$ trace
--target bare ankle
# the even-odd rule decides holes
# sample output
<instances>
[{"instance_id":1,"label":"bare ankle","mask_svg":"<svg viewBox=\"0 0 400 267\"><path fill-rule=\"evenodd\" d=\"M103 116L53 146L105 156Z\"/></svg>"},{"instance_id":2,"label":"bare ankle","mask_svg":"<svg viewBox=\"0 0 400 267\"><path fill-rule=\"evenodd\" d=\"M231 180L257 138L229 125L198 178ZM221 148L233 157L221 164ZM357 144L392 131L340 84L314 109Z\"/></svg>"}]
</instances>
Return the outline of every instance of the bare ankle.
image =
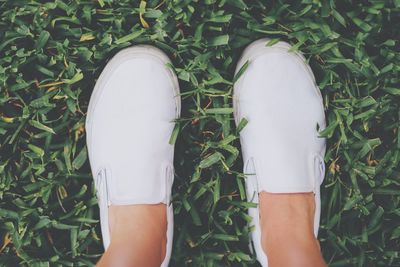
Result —
<instances>
[{"instance_id":1,"label":"bare ankle","mask_svg":"<svg viewBox=\"0 0 400 267\"><path fill-rule=\"evenodd\" d=\"M164 259L166 254L166 248L167 238L166 234L167 230L166 204L157 204L155 205L139 205L111 206L109 210L109 219L111 238L111 244L99 262L99 266L159 266Z\"/></svg>"},{"instance_id":2,"label":"bare ankle","mask_svg":"<svg viewBox=\"0 0 400 267\"><path fill-rule=\"evenodd\" d=\"M287 194L276 194L260 192L260 220L262 231L262 246L268 257L269 266L311 266L310 263L314 266L326 266L321 255L318 243L314 235L313 226L314 222L315 202L313 193ZM315 265L316 261L321 264Z\"/></svg>"}]
</instances>

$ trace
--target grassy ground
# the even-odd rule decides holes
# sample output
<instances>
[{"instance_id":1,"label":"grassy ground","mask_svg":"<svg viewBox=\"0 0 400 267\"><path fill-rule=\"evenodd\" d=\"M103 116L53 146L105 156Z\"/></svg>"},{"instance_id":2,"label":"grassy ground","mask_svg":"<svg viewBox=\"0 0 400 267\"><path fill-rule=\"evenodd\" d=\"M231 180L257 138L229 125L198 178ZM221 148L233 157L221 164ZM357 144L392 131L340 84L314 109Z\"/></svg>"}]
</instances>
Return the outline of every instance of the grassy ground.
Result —
<instances>
[{"instance_id":1,"label":"grassy ground","mask_svg":"<svg viewBox=\"0 0 400 267\"><path fill-rule=\"evenodd\" d=\"M183 95L183 117L179 122L179 133L176 140L176 177L174 186L175 236L171 266L258 266L249 252L246 208L251 204L245 202L242 168L237 131L233 125L231 100L233 73L238 57L245 46L258 38L269 36L273 41L286 40L303 52L311 64L324 98L329 127L323 133L328 139L327 174L323 189L323 209L320 239L324 256L330 266L400 266L400 103L399 72L400 0L326 1L315 0L289 1L233 0L175 1L81 0L70 1L0 0L0 266L85 266L94 264L102 252L98 211L86 153L84 121L89 98L96 80L108 59L124 47L140 43L153 44L164 50L171 58L178 74Z\"/></svg>"}]
</instances>

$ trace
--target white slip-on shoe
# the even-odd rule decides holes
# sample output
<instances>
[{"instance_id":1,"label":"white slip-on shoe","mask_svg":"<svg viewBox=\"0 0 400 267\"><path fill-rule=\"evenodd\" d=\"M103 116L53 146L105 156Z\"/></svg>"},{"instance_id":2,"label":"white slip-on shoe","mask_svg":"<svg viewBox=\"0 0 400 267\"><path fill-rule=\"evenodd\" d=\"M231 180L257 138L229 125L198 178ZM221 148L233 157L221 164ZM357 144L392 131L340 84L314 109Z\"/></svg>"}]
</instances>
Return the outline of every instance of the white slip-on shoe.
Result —
<instances>
[{"instance_id":1,"label":"white slip-on shoe","mask_svg":"<svg viewBox=\"0 0 400 267\"><path fill-rule=\"evenodd\" d=\"M273 193L297 193L314 192L316 207L314 223L314 232L316 237L318 233L320 214L320 186L324 178L324 157L326 146L325 138L319 138L319 131L325 128L325 117L322 98L320 91L316 84L314 76L310 68L301 54L297 52L288 52L291 46L284 42L279 42L271 46L266 46L268 39L261 39L250 44L245 50L237 66L236 75L240 75L234 86L233 104L236 125L244 118L249 122L241 132L240 136L246 179L246 190L248 201L258 203L258 193L263 191ZM251 235L251 250L256 253L258 261L264 266L268 266L267 257L261 246L261 233L259 211L258 207L249 209L249 214L253 219L254 230Z\"/></svg>"},{"instance_id":2,"label":"white slip-on shoe","mask_svg":"<svg viewBox=\"0 0 400 267\"><path fill-rule=\"evenodd\" d=\"M145 44L124 49L115 55L102 72L96 84L90 100L86 121L87 143L91 168L95 183L100 211L100 217L103 243L106 250L110 242L108 210L110 205L153 204L163 203L167 204L167 235L166 256L161 266L167 266L170 258L173 238L173 209L170 203L171 192L174 176L173 168L174 146L168 143L174 127L174 120L180 116L180 100L178 80L172 69L166 65L171 63L169 59L161 50Z\"/></svg>"}]
</instances>

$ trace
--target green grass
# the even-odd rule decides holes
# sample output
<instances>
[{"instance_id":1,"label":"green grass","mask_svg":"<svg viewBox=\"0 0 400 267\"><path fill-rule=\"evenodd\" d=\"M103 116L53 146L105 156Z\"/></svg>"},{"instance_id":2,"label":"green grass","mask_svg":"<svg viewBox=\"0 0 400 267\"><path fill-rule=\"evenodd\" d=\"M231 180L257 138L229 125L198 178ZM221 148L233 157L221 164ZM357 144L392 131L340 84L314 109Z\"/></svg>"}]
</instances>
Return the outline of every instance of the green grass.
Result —
<instances>
[{"instance_id":1,"label":"green grass","mask_svg":"<svg viewBox=\"0 0 400 267\"><path fill-rule=\"evenodd\" d=\"M400 266L400 86L399 72L400 0L334 1L304 0L300 1L222 0L187 1L154 1L78 0L72 1L0 0L0 257L0 266L85 266L94 264L102 252L98 212L86 151L84 122L89 98L96 80L108 59L123 48L135 44L152 44L164 50L171 58L179 78L183 99L183 113L176 142L176 177L173 190L175 210L175 236L171 266L258 266L248 249L248 233L246 209L250 204L245 202L239 140L233 122L231 97L234 68L244 46L257 39L268 36L274 41L285 40L302 52L309 61L324 97L328 126L323 134L328 137L327 174L322 190L323 211L320 239L324 257L330 266Z\"/></svg>"}]
</instances>

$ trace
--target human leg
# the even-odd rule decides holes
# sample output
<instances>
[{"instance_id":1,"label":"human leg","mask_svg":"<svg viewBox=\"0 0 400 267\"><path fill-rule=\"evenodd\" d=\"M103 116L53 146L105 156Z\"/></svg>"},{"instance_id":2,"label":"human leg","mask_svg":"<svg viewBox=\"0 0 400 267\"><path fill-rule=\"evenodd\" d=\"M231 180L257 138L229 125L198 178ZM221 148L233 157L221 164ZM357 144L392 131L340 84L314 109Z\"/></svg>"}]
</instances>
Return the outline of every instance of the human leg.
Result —
<instances>
[{"instance_id":1,"label":"human leg","mask_svg":"<svg viewBox=\"0 0 400 267\"><path fill-rule=\"evenodd\" d=\"M166 234L167 229L166 212L165 204L157 204L153 205L141 205L111 206L109 209L111 242L108 248L96 266L102 267L111 266L121 267L130 266L141 266L156 267L160 266L165 257L166 249L166 243L167 239Z\"/></svg>"},{"instance_id":2,"label":"human leg","mask_svg":"<svg viewBox=\"0 0 400 267\"><path fill-rule=\"evenodd\" d=\"M272 193L260 192L260 211L261 237L262 247L268 258L269 267L293 266L294 267L306 267L310 266L319 267L326 266L321 254L319 244L314 234L313 228L315 209L315 202L313 193L272 194Z\"/></svg>"}]
</instances>

